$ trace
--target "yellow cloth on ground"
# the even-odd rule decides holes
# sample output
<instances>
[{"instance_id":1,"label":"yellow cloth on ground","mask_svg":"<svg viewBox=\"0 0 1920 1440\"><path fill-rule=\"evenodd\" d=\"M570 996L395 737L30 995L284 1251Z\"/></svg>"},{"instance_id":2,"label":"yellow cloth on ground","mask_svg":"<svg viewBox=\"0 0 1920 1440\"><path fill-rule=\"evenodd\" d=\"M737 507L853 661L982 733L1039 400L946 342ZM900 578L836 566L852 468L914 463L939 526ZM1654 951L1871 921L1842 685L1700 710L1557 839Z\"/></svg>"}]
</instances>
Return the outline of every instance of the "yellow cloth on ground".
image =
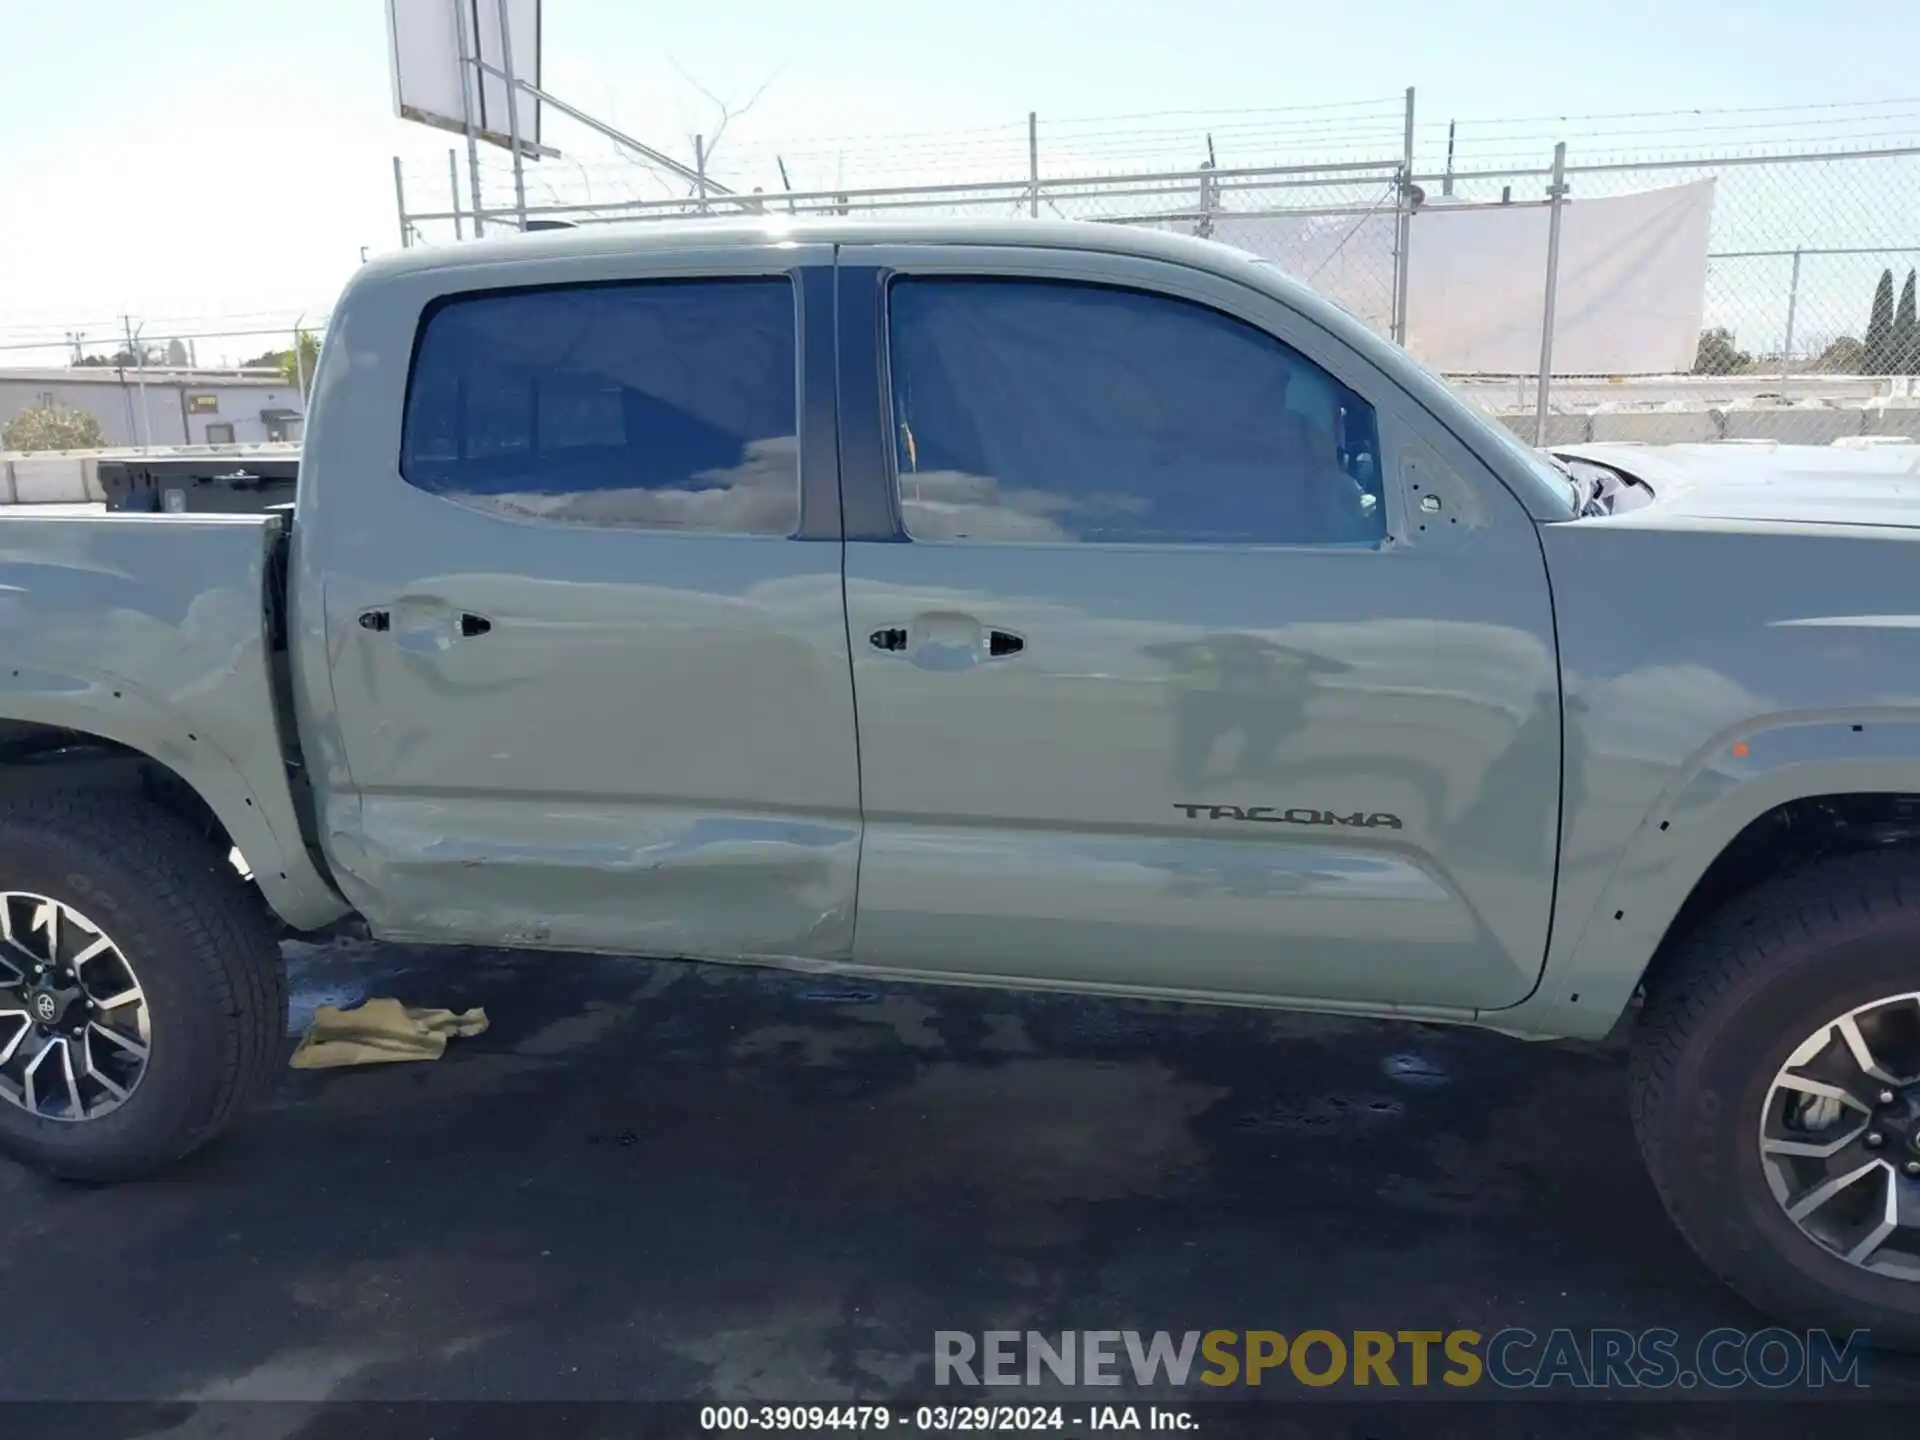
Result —
<instances>
[{"instance_id":1,"label":"yellow cloth on ground","mask_svg":"<svg viewBox=\"0 0 1920 1440\"><path fill-rule=\"evenodd\" d=\"M489 1022L481 1006L459 1013L444 1009L410 1008L391 998L374 998L350 1009L321 1005L290 1059L291 1068L312 1069L440 1058L450 1036L474 1036L485 1031Z\"/></svg>"}]
</instances>

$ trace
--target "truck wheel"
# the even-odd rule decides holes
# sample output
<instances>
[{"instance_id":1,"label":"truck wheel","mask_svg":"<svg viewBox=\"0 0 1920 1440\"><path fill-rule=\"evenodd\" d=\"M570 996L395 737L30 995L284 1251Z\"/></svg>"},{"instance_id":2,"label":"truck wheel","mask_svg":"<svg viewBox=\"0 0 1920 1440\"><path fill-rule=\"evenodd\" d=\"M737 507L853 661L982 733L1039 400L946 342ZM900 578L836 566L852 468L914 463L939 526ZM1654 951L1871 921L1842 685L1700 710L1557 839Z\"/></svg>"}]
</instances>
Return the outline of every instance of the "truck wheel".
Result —
<instances>
[{"instance_id":1,"label":"truck wheel","mask_svg":"<svg viewBox=\"0 0 1920 1440\"><path fill-rule=\"evenodd\" d=\"M1630 1083L1634 1126L1655 1186L1684 1237L1727 1284L1764 1312L1794 1324L1846 1333L1864 1327L1883 1348L1920 1349L1920 856L1880 852L1831 858L1736 900L1706 921L1650 978L1634 1041Z\"/></svg>"},{"instance_id":2,"label":"truck wheel","mask_svg":"<svg viewBox=\"0 0 1920 1440\"><path fill-rule=\"evenodd\" d=\"M171 815L131 797L93 792L54 792L0 805L0 1150L56 1177L100 1181L137 1177L177 1159L211 1138L277 1067L285 1022L284 976L264 905L217 847Z\"/></svg>"}]
</instances>

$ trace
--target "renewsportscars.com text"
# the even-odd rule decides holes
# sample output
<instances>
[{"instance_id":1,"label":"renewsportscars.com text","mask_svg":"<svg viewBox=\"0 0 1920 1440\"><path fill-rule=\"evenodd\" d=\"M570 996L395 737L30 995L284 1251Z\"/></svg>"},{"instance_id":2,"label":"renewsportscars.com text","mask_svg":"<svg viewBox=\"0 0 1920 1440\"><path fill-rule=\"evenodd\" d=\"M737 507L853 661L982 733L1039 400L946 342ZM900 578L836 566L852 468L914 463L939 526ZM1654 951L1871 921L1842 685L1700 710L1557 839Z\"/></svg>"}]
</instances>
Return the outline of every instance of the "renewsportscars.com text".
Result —
<instances>
[{"instance_id":1,"label":"renewsportscars.com text","mask_svg":"<svg viewBox=\"0 0 1920 1440\"><path fill-rule=\"evenodd\" d=\"M1715 1329L1687 1342L1673 1329L1553 1329L1542 1333L1511 1326L1487 1335L1475 1330L1226 1330L1172 1332L1131 1330L934 1332L934 1383L943 1386L1156 1386L1258 1387L1267 1384L1328 1386L1618 1390L1867 1387L1868 1332L1838 1338L1821 1331Z\"/></svg>"}]
</instances>

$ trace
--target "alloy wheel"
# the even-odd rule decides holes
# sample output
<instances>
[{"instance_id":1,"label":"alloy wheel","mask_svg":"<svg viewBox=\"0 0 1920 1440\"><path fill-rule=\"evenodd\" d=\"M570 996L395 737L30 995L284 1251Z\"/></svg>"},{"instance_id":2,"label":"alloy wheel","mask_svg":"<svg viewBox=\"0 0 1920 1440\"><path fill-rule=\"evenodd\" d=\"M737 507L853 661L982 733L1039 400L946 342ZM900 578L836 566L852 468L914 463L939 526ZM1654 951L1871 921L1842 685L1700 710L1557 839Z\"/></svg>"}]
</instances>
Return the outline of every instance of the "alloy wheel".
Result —
<instances>
[{"instance_id":1,"label":"alloy wheel","mask_svg":"<svg viewBox=\"0 0 1920 1440\"><path fill-rule=\"evenodd\" d=\"M30 892L0 892L0 1099L41 1119L75 1122L99 1118L126 1103L145 1076L151 1047L150 1016L145 993L126 955L104 930L67 903Z\"/></svg>"}]
</instances>

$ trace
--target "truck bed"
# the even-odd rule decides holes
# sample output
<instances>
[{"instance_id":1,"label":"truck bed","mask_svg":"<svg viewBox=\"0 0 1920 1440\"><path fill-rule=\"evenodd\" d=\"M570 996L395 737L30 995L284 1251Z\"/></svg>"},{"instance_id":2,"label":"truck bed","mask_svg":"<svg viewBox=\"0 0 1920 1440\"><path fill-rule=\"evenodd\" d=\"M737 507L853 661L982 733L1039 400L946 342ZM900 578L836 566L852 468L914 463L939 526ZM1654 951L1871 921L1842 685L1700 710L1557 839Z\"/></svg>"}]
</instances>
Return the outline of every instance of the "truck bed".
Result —
<instances>
[{"instance_id":1,"label":"truck bed","mask_svg":"<svg viewBox=\"0 0 1920 1440\"><path fill-rule=\"evenodd\" d=\"M0 510L0 686L20 744L35 727L87 735L142 754L172 770L205 797L280 913L294 923L322 925L345 910L307 852L289 779L287 713L276 680L276 617L280 610L278 550L285 521L272 515L142 516L138 515L44 516Z\"/></svg>"}]
</instances>

